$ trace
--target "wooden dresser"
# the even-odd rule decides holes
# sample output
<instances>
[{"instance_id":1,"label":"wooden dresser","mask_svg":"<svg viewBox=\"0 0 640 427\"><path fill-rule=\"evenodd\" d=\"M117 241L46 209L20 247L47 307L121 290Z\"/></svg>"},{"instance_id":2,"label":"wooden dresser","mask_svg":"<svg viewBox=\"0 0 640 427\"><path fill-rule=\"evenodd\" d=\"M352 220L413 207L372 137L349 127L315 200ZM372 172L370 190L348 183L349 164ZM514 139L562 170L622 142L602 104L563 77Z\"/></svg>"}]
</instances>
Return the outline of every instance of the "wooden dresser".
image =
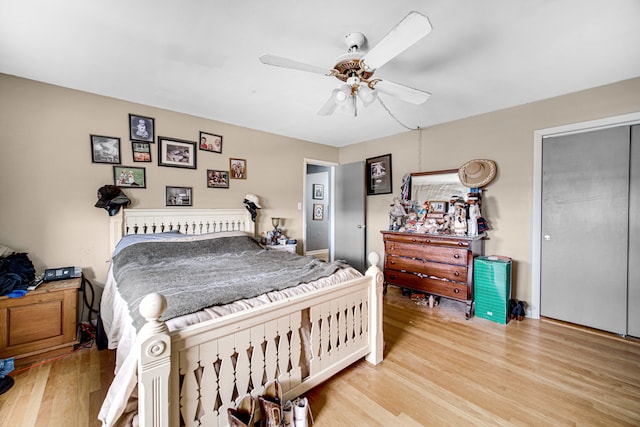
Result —
<instances>
[{"instance_id":1,"label":"wooden dresser","mask_svg":"<svg viewBox=\"0 0 640 427\"><path fill-rule=\"evenodd\" d=\"M409 289L465 302L465 315L468 320L473 314L473 257L484 254L484 241L485 233L477 236L469 237L407 233L388 231L382 231L385 248L385 256L384 269L385 285L390 284Z\"/></svg>"},{"instance_id":2,"label":"wooden dresser","mask_svg":"<svg viewBox=\"0 0 640 427\"><path fill-rule=\"evenodd\" d=\"M71 351L77 342L77 308L78 290L81 284L81 278L70 279L43 283L36 290L30 291L23 297L17 298L0 297L0 358L14 357L16 366L22 366L38 360L43 360L53 356Z\"/></svg>"}]
</instances>

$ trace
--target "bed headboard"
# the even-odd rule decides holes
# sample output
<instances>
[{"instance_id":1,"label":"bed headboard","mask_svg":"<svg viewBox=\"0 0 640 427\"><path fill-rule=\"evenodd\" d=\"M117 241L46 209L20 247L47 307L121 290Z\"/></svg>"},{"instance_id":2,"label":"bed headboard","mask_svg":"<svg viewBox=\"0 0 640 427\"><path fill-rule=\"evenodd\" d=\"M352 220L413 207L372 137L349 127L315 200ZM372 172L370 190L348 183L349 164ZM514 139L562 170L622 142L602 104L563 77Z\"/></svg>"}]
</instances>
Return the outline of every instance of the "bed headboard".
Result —
<instances>
[{"instance_id":1,"label":"bed headboard","mask_svg":"<svg viewBox=\"0 0 640 427\"><path fill-rule=\"evenodd\" d=\"M175 230L185 234L201 234L228 231L243 231L255 237L255 224L251 219L251 213L246 209L190 209L186 208L142 209L129 209L125 208L120 210L118 214L112 217L110 223L110 254L114 250L116 245L124 235L135 234L149 234L165 232Z\"/></svg>"}]
</instances>

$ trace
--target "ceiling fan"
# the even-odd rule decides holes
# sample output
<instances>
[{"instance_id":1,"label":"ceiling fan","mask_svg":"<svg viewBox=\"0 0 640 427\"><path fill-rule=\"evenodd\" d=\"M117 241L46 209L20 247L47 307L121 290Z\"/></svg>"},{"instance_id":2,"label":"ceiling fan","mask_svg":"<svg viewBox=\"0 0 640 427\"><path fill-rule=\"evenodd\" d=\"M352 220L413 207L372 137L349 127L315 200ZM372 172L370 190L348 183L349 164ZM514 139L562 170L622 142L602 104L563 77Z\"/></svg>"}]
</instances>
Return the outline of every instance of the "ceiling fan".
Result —
<instances>
[{"instance_id":1,"label":"ceiling fan","mask_svg":"<svg viewBox=\"0 0 640 427\"><path fill-rule=\"evenodd\" d=\"M364 44L366 39L362 33L355 32L345 35L345 41L348 48L348 52L338 57L332 69L318 67L275 55L265 54L259 58L263 64L299 70L335 77L346 83L340 87L334 89L330 97L317 114L321 115L331 115L339 105L345 105L357 115L357 109L356 98L360 99L366 107L376 100L378 92L395 97L404 101L418 105L427 101L431 93L373 77L376 70L404 51L430 33L432 27L427 17L419 12L412 11L393 28L384 38L366 53L359 50Z\"/></svg>"}]
</instances>

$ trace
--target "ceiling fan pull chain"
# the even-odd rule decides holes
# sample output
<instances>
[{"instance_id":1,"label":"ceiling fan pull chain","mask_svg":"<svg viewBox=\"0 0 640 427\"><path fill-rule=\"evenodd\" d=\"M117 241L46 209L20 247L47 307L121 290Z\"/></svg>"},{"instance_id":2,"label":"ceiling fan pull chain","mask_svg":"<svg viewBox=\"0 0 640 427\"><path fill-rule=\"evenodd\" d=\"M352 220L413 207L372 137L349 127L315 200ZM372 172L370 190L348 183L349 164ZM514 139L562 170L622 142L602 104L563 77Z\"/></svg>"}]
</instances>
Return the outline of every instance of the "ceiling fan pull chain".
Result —
<instances>
[{"instance_id":1,"label":"ceiling fan pull chain","mask_svg":"<svg viewBox=\"0 0 640 427\"><path fill-rule=\"evenodd\" d=\"M389 109L384 103L380 97L378 95L377 99L386 111L395 121L408 130L418 130L419 128L420 127L412 128L410 127L401 122Z\"/></svg>"}]
</instances>

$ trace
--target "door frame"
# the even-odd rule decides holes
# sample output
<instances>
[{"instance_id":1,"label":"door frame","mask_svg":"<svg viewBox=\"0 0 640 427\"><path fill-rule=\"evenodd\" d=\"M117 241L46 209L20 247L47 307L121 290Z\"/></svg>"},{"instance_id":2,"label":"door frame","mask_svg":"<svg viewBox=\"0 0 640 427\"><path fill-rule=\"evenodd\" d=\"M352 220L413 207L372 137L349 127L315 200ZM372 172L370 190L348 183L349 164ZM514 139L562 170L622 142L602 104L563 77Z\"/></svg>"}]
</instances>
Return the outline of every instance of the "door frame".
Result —
<instances>
[{"instance_id":1,"label":"door frame","mask_svg":"<svg viewBox=\"0 0 640 427\"><path fill-rule=\"evenodd\" d=\"M307 196L307 165L313 165L330 167L329 182L327 191L330 196L329 199L329 210L328 214L329 220L328 240L329 244L328 246L330 261L333 260L334 244L334 220L335 216L334 207L334 190L333 192L335 168L340 163L313 159L305 158L303 160L303 188L302 201L302 239L303 243L302 250L303 255L306 255L307 237L307 208L306 204Z\"/></svg>"},{"instance_id":2,"label":"door frame","mask_svg":"<svg viewBox=\"0 0 640 427\"><path fill-rule=\"evenodd\" d=\"M615 116L538 130L534 130L533 173L533 188L531 250L531 302L530 306L532 319L540 319L541 275L541 229L542 217L541 213L542 201L542 143L544 137L566 135L613 127L640 124L640 112Z\"/></svg>"}]
</instances>

